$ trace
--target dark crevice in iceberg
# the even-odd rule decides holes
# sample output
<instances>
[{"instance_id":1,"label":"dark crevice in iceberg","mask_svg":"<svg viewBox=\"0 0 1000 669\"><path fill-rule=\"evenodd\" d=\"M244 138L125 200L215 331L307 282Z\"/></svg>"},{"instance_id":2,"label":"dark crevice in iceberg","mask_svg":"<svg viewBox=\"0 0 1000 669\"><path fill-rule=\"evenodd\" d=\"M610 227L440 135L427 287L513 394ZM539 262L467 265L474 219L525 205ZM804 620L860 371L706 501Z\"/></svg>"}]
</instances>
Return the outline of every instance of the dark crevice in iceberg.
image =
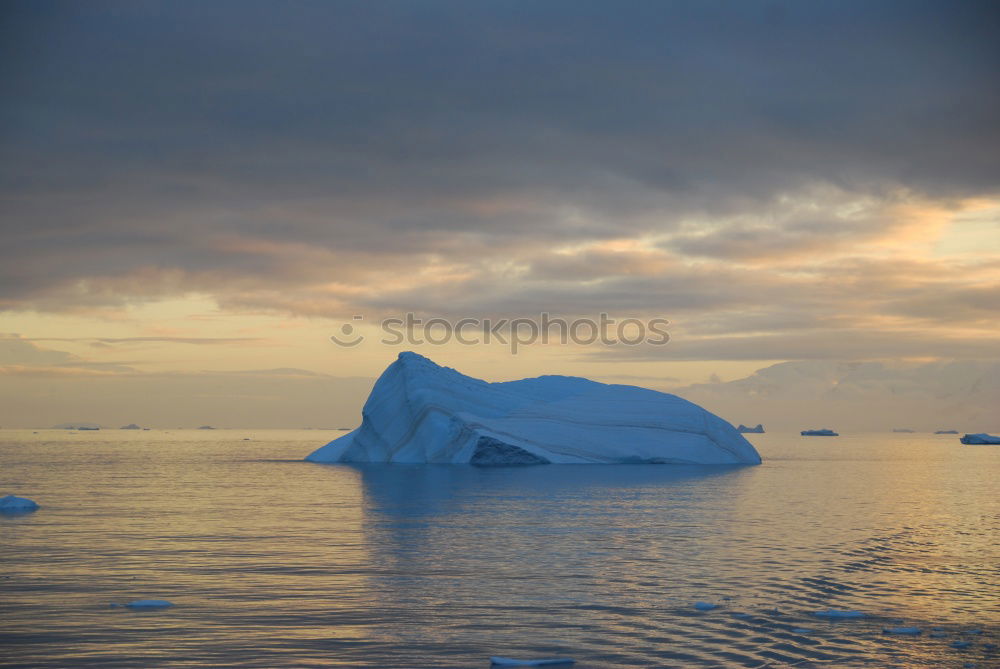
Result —
<instances>
[{"instance_id":1,"label":"dark crevice in iceberg","mask_svg":"<svg viewBox=\"0 0 1000 669\"><path fill-rule=\"evenodd\" d=\"M549 464L549 460L531 453L524 449L487 436L483 436L478 439L475 450L469 463L478 466L519 466Z\"/></svg>"}]
</instances>

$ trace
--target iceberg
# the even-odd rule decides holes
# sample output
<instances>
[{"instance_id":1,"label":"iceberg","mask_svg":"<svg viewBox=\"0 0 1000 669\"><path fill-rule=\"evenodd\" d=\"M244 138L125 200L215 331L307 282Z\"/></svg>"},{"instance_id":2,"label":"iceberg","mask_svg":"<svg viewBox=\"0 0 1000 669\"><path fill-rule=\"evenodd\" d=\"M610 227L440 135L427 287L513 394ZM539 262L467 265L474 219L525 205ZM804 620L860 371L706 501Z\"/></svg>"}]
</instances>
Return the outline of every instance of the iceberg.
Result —
<instances>
[{"instance_id":1,"label":"iceberg","mask_svg":"<svg viewBox=\"0 0 1000 669\"><path fill-rule=\"evenodd\" d=\"M172 607L173 603L166 600L159 600L149 599L147 600L135 600L124 605L125 607L136 610L143 609L160 609Z\"/></svg>"},{"instance_id":2,"label":"iceberg","mask_svg":"<svg viewBox=\"0 0 1000 669\"><path fill-rule=\"evenodd\" d=\"M517 667L530 666L570 665L575 664L575 660L568 658L556 658L544 659L522 660L498 656L493 656L489 658L492 666L515 666Z\"/></svg>"},{"instance_id":3,"label":"iceberg","mask_svg":"<svg viewBox=\"0 0 1000 669\"><path fill-rule=\"evenodd\" d=\"M765 433L765 431L762 424L758 423L755 427L749 427L742 424L738 424L737 431L742 434L761 434Z\"/></svg>"},{"instance_id":4,"label":"iceberg","mask_svg":"<svg viewBox=\"0 0 1000 669\"><path fill-rule=\"evenodd\" d=\"M804 430L799 433L803 436L840 436L837 432L829 429L823 428L824 429L812 430Z\"/></svg>"},{"instance_id":5,"label":"iceberg","mask_svg":"<svg viewBox=\"0 0 1000 669\"><path fill-rule=\"evenodd\" d=\"M483 466L590 463L619 464L649 463L715 465L758 464L762 461L755 448L726 421L681 397L633 386L605 384L578 377L544 376L516 381L491 383L464 375L412 352L404 352L381 374L364 406L361 426L311 453L305 460L323 463L354 462L468 464Z\"/></svg>"},{"instance_id":6,"label":"iceberg","mask_svg":"<svg viewBox=\"0 0 1000 669\"><path fill-rule=\"evenodd\" d=\"M865 614L859 611L849 610L843 610L830 609L823 611L812 612L814 616L832 619L855 619L865 617Z\"/></svg>"},{"instance_id":7,"label":"iceberg","mask_svg":"<svg viewBox=\"0 0 1000 669\"><path fill-rule=\"evenodd\" d=\"M995 436L984 433L977 433L973 434L965 434L960 440L962 444L971 445L995 445L1000 444L1000 436Z\"/></svg>"},{"instance_id":8,"label":"iceberg","mask_svg":"<svg viewBox=\"0 0 1000 669\"><path fill-rule=\"evenodd\" d=\"M40 507L36 502L30 499L9 494L0 498L0 513L7 514L15 514L31 512L36 510Z\"/></svg>"},{"instance_id":9,"label":"iceberg","mask_svg":"<svg viewBox=\"0 0 1000 669\"><path fill-rule=\"evenodd\" d=\"M901 627L883 628L883 634L906 635L919 635L922 633L921 628L911 626L907 627Z\"/></svg>"}]
</instances>

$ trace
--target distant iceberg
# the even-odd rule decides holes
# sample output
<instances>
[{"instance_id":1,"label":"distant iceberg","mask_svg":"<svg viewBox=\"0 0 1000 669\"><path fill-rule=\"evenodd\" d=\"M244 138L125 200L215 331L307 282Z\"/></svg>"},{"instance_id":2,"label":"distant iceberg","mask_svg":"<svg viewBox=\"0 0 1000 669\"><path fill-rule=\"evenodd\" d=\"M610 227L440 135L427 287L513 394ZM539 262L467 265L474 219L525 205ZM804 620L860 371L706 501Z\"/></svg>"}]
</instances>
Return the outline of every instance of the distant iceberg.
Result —
<instances>
[{"instance_id":1,"label":"distant iceberg","mask_svg":"<svg viewBox=\"0 0 1000 669\"><path fill-rule=\"evenodd\" d=\"M17 514L31 512L38 509L39 505L31 499L20 497L13 495L7 495L0 498L0 513L9 514Z\"/></svg>"},{"instance_id":2,"label":"distant iceberg","mask_svg":"<svg viewBox=\"0 0 1000 669\"><path fill-rule=\"evenodd\" d=\"M803 436L839 436L839 433L829 429L825 429L811 430L804 430L799 433Z\"/></svg>"},{"instance_id":3,"label":"distant iceberg","mask_svg":"<svg viewBox=\"0 0 1000 669\"><path fill-rule=\"evenodd\" d=\"M523 660L498 656L494 656L489 658L492 666L532 667L537 666L564 665L571 665L576 663L572 658L559 658L537 659Z\"/></svg>"},{"instance_id":4,"label":"distant iceberg","mask_svg":"<svg viewBox=\"0 0 1000 669\"><path fill-rule=\"evenodd\" d=\"M737 431L741 434L759 434L766 433L762 424L758 424L754 427L749 427L741 424L737 427Z\"/></svg>"},{"instance_id":5,"label":"distant iceberg","mask_svg":"<svg viewBox=\"0 0 1000 669\"><path fill-rule=\"evenodd\" d=\"M866 617L866 614L855 610L845 610L830 609L826 610L816 611L812 614L818 617L820 617L831 619L856 619Z\"/></svg>"},{"instance_id":6,"label":"distant iceberg","mask_svg":"<svg viewBox=\"0 0 1000 669\"><path fill-rule=\"evenodd\" d=\"M162 609L174 606L172 602L165 600L145 599L147 600L135 600L124 605L125 607L136 610L143 609Z\"/></svg>"},{"instance_id":7,"label":"distant iceberg","mask_svg":"<svg viewBox=\"0 0 1000 669\"><path fill-rule=\"evenodd\" d=\"M995 436L984 433L977 433L973 434L965 434L960 440L962 444L971 445L995 445L1000 444L1000 436Z\"/></svg>"},{"instance_id":8,"label":"distant iceberg","mask_svg":"<svg viewBox=\"0 0 1000 669\"><path fill-rule=\"evenodd\" d=\"M883 634L906 635L918 635L922 634L922 630L920 628L913 626L906 627L901 627L883 628Z\"/></svg>"},{"instance_id":9,"label":"distant iceberg","mask_svg":"<svg viewBox=\"0 0 1000 669\"><path fill-rule=\"evenodd\" d=\"M578 377L546 376L508 382L492 383L469 377L412 352L405 352L380 375L362 411L362 426L311 453L306 459L315 462L448 463L486 466L581 463L758 464L762 461L754 447L727 422L681 397L632 386L604 384Z\"/></svg>"}]
</instances>

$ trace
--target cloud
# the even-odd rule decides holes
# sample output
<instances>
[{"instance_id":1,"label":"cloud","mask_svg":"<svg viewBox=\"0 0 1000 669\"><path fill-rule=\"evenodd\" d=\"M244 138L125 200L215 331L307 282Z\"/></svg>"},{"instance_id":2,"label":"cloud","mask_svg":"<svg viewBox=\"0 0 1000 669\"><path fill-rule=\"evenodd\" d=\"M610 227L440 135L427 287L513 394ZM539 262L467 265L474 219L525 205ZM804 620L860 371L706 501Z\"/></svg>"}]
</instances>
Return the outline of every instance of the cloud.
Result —
<instances>
[{"instance_id":1,"label":"cloud","mask_svg":"<svg viewBox=\"0 0 1000 669\"><path fill-rule=\"evenodd\" d=\"M945 429L973 432L999 428L995 408L1000 402L1000 360L941 361L921 364L889 364L879 361L833 361L809 360L779 363L759 370L748 377L732 381L691 385L671 391L723 414L736 422L764 422L767 428L775 430L797 430L829 426L845 431L872 430L887 432L896 426L926 431Z\"/></svg>"},{"instance_id":2,"label":"cloud","mask_svg":"<svg viewBox=\"0 0 1000 669\"><path fill-rule=\"evenodd\" d=\"M265 340L258 338L236 337L185 337L163 336L137 336L133 337L101 337L67 338L38 337L20 340L27 342L81 342L100 347L107 347L120 344L147 343L174 343L190 345L203 345L207 346L241 344L258 344Z\"/></svg>"},{"instance_id":3,"label":"cloud","mask_svg":"<svg viewBox=\"0 0 1000 669\"><path fill-rule=\"evenodd\" d=\"M32 341L13 333L0 334L0 374L9 375L80 375L115 374L133 371L131 367L118 363L109 363L89 361L68 352L38 347Z\"/></svg>"},{"instance_id":4,"label":"cloud","mask_svg":"<svg viewBox=\"0 0 1000 669\"><path fill-rule=\"evenodd\" d=\"M982 322L993 303L994 273L973 284L966 273L984 271L996 253L987 249L962 272L952 259L919 255L971 199L1000 198L1000 91L993 83L1000 61L998 13L991 2L794 3L777 1L733 4L554 2L519 5L463 2L297 3L292 10L266 2L160 3L8 3L0 30L0 69L7 101L0 113L0 231L0 309L81 312L195 294L209 296L223 309L331 317L410 310L449 315L624 312L666 316L691 336L751 326L740 355L777 354L782 342L803 354L831 342L824 326L882 329L886 342L920 321ZM969 355L989 344L953 331L937 351ZM686 350L723 351L722 344L692 344ZM935 350L919 333L913 351Z\"/></svg>"}]
</instances>

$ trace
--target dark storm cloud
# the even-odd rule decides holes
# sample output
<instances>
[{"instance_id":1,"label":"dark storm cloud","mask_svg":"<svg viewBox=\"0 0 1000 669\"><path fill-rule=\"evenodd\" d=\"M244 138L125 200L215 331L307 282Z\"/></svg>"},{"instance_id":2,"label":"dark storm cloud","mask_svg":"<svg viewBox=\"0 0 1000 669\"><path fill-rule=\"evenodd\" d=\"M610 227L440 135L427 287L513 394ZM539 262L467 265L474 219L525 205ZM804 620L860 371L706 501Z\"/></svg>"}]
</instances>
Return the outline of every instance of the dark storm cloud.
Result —
<instances>
[{"instance_id":1,"label":"dark storm cloud","mask_svg":"<svg viewBox=\"0 0 1000 669\"><path fill-rule=\"evenodd\" d=\"M887 221L797 217L725 226L692 235L684 221L766 211L779 198L825 185L840 195L890 200L901 190L941 200L993 193L1000 182L1000 89L993 84L1000 65L996 4L985 2L662 2L351 2L31 2L5 2L0 25L0 215L0 306L56 308L199 291L214 294L223 304L269 306L312 314L314 285L335 281L363 286L377 280L376 269L410 271L429 262L460 264L476 275L461 284L471 302L501 311L591 305L592 288L578 282L593 272L613 275L602 296L636 308L723 306L757 299L751 285L718 286L671 271L669 262L594 255L599 264L538 258L538 251L578 242L677 232L664 248L684 255L755 259L770 241L778 254L871 237ZM543 285L498 277L480 266L527 257L536 276L579 279ZM372 289L367 305L406 307L405 294L379 295ZM668 274L652 287L633 276L664 271Z\"/></svg>"}]
</instances>

